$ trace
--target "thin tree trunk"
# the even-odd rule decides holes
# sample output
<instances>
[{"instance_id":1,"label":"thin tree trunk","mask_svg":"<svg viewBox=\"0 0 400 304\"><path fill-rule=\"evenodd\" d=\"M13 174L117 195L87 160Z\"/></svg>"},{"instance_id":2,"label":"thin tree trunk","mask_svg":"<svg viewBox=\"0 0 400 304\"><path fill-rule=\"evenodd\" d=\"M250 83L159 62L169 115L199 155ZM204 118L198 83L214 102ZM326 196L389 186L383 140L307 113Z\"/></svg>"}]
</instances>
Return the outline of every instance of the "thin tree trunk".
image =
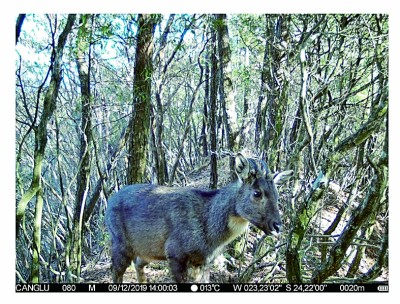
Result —
<instances>
[{"instance_id":1,"label":"thin tree trunk","mask_svg":"<svg viewBox=\"0 0 400 304\"><path fill-rule=\"evenodd\" d=\"M82 114L80 134L80 164L77 177L77 186L75 206L73 220L73 224L71 256L71 260L70 269L66 269L68 274L69 270L74 276L79 283L82 254L82 236L83 218L89 185L91 155L90 148L92 144L91 98L90 85L90 36L89 29L90 15L81 15L79 22L80 24L77 38L76 47L77 51L76 56L76 61L81 87L81 104ZM89 63L85 61L86 53L89 53ZM67 274L67 281L71 281L72 277Z\"/></svg>"},{"instance_id":2,"label":"thin tree trunk","mask_svg":"<svg viewBox=\"0 0 400 304\"><path fill-rule=\"evenodd\" d=\"M209 124L208 110L210 98L209 96L210 94L210 71L208 57L209 57L207 51L206 53L205 75L205 93L203 105L203 111L202 126L200 138L200 144L202 148L202 153L203 157L207 157L208 155L208 149L207 132Z\"/></svg>"},{"instance_id":3,"label":"thin tree trunk","mask_svg":"<svg viewBox=\"0 0 400 304\"><path fill-rule=\"evenodd\" d=\"M218 181L217 168L217 124L216 120L217 112L217 91L218 83L217 72L218 74L217 65L217 56L216 35L215 31L212 31L211 44L211 69L210 98L210 111L209 115L210 123L209 122L210 128L210 159L211 157L210 164L211 164L210 187L212 189L216 189Z\"/></svg>"},{"instance_id":4,"label":"thin tree trunk","mask_svg":"<svg viewBox=\"0 0 400 304\"><path fill-rule=\"evenodd\" d=\"M34 220L34 230L33 234L32 253L31 281L33 283L40 283L40 263L41 241L41 225L43 209L43 191L41 187L37 192L36 197L35 215Z\"/></svg>"},{"instance_id":5,"label":"thin tree trunk","mask_svg":"<svg viewBox=\"0 0 400 304\"><path fill-rule=\"evenodd\" d=\"M152 115L152 119L155 123L154 132L152 129L153 144L154 148L152 149L153 153L155 170L158 184L161 185L165 184L166 180L168 180L168 173L167 166L163 144L163 136L164 114L164 108L162 100L162 91L166 70L161 68L165 55L165 48L168 40L168 36L176 14L171 14L168 19L167 23L164 29L162 36L159 49L156 55L157 60L155 64L157 66L159 66L160 79L160 83L156 89L155 95L156 103L155 111Z\"/></svg>"},{"instance_id":6,"label":"thin tree trunk","mask_svg":"<svg viewBox=\"0 0 400 304\"><path fill-rule=\"evenodd\" d=\"M262 112L265 107L265 103L267 91L267 84L268 64L268 60L269 52L268 54L269 42L267 38L265 42L263 62L262 66L260 86L260 91L258 99L256 114L255 135L255 147L259 149L260 143L261 135L265 126L265 116ZM266 28L268 21L268 16L266 16Z\"/></svg>"}]
</instances>

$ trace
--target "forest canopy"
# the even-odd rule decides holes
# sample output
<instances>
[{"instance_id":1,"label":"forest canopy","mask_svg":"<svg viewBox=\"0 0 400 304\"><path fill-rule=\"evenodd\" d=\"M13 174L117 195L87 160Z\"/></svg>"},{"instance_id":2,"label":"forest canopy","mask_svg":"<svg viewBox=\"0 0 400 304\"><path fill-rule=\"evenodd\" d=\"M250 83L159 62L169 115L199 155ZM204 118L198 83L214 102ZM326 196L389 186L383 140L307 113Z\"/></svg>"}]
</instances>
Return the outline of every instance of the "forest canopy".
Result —
<instances>
[{"instance_id":1,"label":"forest canopy","mask_svg":"<svg viewBox=\"0 0 400 304\"><path fill-rule=\"evenodd\" d=\"M104 214L109 197L127 184L143 183L216 189L234 179L233 162L235 153L242 152L252 157L266 159L272 172L294 169L294 178L279 189L281 195L280 204L284 228L278 241L254 228L227 248L224 254L225 264L216 266L210 279L220 282L313 282L368 282L388 279L388 77L388 15L376 14L214 14L173 14L169 15L115 14L27 14L16 17L15 108L16 282L79 282L96 281L89 274L98 265L107 266L98 282L109 282L108 236L104 224Z\"/></svg>"}]
</instances>

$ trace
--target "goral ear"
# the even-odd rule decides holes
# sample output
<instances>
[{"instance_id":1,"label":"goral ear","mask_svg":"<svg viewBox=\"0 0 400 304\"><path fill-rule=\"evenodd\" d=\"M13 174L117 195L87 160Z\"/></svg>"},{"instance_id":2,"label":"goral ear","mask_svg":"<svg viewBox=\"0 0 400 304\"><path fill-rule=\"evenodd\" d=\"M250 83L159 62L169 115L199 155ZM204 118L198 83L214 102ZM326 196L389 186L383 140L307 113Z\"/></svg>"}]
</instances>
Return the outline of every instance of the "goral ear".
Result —
<instances>
[{"instance_id":1,"label":"goral ear","mask_svg":"<svg viewBox=\"0 0 400 304\"><path fill-rule=\"evenodd\" d=\"M239 179L243 182L249 177L250 168L249 161L240 153L238 153L235 158L235 171Z\"/></svg>"},{"instance_id":2,"label":"goral ear","mask_svg":"<svg viewBox=\"0 0 400 304\"><path fill-rule=\"evenodd\" d=\"M293 176L294 172L293 170L286 170L286 171L275 173L275 174L273 179L276 185L280 184L288 180Z\"/></svg>"}]
</instances>

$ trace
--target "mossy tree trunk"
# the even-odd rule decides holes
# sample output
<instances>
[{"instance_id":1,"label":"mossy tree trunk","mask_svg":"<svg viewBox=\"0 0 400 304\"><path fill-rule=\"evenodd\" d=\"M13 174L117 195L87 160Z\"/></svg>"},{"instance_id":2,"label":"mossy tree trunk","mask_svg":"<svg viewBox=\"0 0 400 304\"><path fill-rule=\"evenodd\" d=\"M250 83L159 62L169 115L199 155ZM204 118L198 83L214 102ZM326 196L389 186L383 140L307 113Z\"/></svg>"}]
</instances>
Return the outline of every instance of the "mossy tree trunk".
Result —
<instances>
[{"instance_id":1,"label":"mossy tree trunk","mask_svg":"<svg viewBox=\"0 0 400 304\"><path fill-rule=\"evenodd\" d=\"M145 182L146 178L145 174L146 170L149 132L150 128L151 89L153 69L152 56L153 58L153 38L155 26L157 22L157 15L140 14L138 18L138 28L136 54L134 73L133 96L133 111L129 126L130 137L128 144L129 155L128 158L128 175L127 179L129 184Z\"/></svg>"}]
</instances>

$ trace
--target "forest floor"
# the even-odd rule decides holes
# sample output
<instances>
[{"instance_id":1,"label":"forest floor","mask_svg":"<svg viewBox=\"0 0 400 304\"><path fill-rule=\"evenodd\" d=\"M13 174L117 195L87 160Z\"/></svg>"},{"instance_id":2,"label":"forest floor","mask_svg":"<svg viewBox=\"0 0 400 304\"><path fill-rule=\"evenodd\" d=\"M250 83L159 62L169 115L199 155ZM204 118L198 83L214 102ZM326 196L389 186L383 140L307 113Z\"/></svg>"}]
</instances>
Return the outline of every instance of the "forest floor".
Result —
<instances>
[{"instance_id":1,"label":"forest floor","mask_svg":"<svg viewBox=\"0 0 400 304\"><path fill-rule=\"evenodd\" d=\"M284 235L277 239L271 236L266 237L262 232L251 226L247 233L228 245L223 254L218 257L211 268L210 277L210 282L221 283L245 282L254 283L287 283L285 268L285 250ZM81 274L82 282L87 283L112 283L111 270L111 259L107 244L95 255L90 256L86 255ZM168 283L172 282L166 261L149 263L144 270L149 283ZM209 177L209 167L205 163L200 169L194 170L184 177L186 186L202 188L207 188ZM310 275L312 271L320 262L320 252L311 249L303 265L303 273ZM318 227L329 225L336 215L337 210L333 208L326 208L319 218ZM360 264L359 274L367 272L375 263L374 253L366 253ZM124 273L124 283L137 283L135 270L133 264ZM348 265L344 265L334 276L339 280L345 279ZM388 269L384 269L376 281L389 281ZM219 184L223 185L229 183L229 175L219 175ZM339 231L345 227L342 223L342 227L338 227Z\"/></svg>"},{"instance_id":2,"label":"forest floor","mask_svg":"<svg viewBox=\"0 0 400 304\"><path fill-rule=\"evenodd\" d=\"M221 256L215 263L211 269L210 282L229 283L237 282L240 275L240 268L242 268L242 274L247 268L252 263L252 258L250 254L245 254L245 260L242 265L238 265L238 268L234 269L231 263L228 267L224 261L225 259ZM108 254L103 254L100 259L94 264L90 262L82 269L81 276L83 280L82 283L112 283L111 270L110 272L111 261ZM259 283L263 282L272 283L282 283L286 282L285 271L282 263L275 264L261 261L252 271L251 275L251 279L246 282ZM172 281L169 272L167 262L164 261L151 263L145 267L145 273L149 283L171 283ZM137 283L135 270L132 264L124 274L124 283ZM360 273L365 272L373 266L374 260L366 256L360 266ZM375 281L389 281L388 269L384 269L381 275ZM346 273L344 269L340 269L335 277L343 278ZM278 266L274 271L276 276L267 280L271 273L274 266Z\"/></svg>"}]
</instances>

